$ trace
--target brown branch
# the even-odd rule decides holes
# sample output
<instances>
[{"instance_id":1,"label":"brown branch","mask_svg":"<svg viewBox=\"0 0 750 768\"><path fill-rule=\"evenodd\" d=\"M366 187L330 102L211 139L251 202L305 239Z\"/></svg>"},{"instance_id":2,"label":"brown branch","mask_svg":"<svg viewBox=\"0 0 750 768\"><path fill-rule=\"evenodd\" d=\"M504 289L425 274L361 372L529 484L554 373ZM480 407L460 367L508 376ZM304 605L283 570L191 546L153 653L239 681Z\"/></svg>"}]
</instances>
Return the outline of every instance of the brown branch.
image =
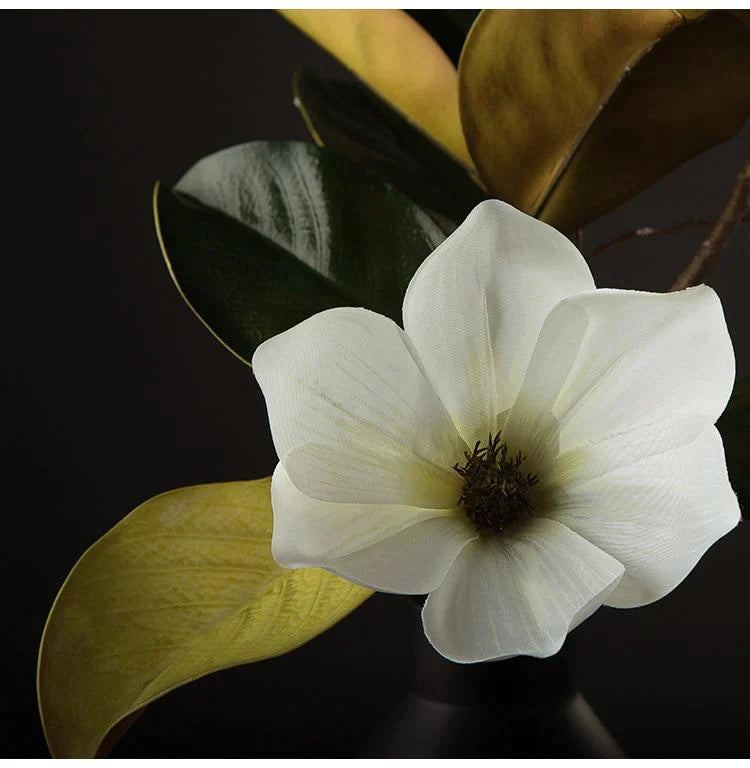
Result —
<instances>
[{"instance_id":1,"label":"brown branch","mask_svg":"<svg viewBox=\"0 0 750 768\"><path fill-rule=\"evenodd\" d=\"M583 254L584 248L584 227L580 227L576 232L575 237L575 243L579 251Z\"/></svg>"},{"instance_id":2,"label":"brown branch","mask_svg":"<svg viewBox=\"0 0 750 768\"><path fill-rule=\"evenodd\" d=\"M600 245L589 254L588 258L590 259L615 246L632 239L644 239L648 237L668 235L686 229L697 227L709 227L715 224L716 219L693 218L665 228L658 228L647 226L638 228L620 235L615 238Z\"/></svg>"},{"instance_id":3,"label":"brown branch","mask_svg":"<svg viewBox=\"0 0 750 768\"><path fill-rule=\"evenodd\" d=\"M680 290L700 283L709 267L718 257L722 249L726 245L735 229L745 214L750 203L750 157L737 176L732 190L725 206L708 237L702 242L698 250L690 262L677 278L669 290L673 291Z\"/></svg>"}]
</instances>

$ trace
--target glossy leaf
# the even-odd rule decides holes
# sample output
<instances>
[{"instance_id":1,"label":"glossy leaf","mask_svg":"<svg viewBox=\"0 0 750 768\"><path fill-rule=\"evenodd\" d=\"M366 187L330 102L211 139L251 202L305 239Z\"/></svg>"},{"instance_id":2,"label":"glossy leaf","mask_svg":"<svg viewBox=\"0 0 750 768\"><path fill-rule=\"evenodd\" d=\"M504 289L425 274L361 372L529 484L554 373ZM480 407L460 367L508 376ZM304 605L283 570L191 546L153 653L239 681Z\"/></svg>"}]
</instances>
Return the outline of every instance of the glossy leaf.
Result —
<instances>
[{"instance_id":1,"label":"glossy leaf","mask_svg":"<svg viewBox=\"0 0 750 768\"><path fill-rule=\"evenodd\" d=\"M730 481L738 496L742 513L744 518L750 517L750 376L737 380L728 405L717 424L724 444Z\"/></svg>"},{"instance_id":2,"label":"glossy leaf","mask_svg":"<svg viewBox=\"0 0 750 768\"><path fill-rule=\"evenodd\" d=\"M400 321L402 296L415 270L445 236L429 216L397 190L349 161L310 144L298 142L254 142L215 153L196 164L171 191L160 187L155 190L154 205L158 236L172 276L190 306L220 340L247 364L261 341L283 331L315 313L334 306L365 306Z\"/></svg>"},{"instance_id":3,"label":"glossy leaf","mask_svg":"<svg viewBox=\"0 0 750 768\"><path fill-rule=\"evenodd\" d=\"M750 112L750 31L737 17L718 11L692 21L674 10L615 11L531 11L483 10L470 31L459 66L460 108L466 139L480 175L492 193L563 230L572 231L630 198L680 163L738 131Z\"/></svg>"},{"instance_id":4,"label":"glossy leaf","mask_svg":"<svg viewBox=\"0 0 750 768\"><path fill-rule=\"evenodd\" d=\"M467 216L473 207L487 196L465 168L362 83L328 79L303 69L296 74L293 85L295 101L312 136L319 145L328 147L358 162L399 188L424 209L448 219L453 226L443 228L450 231Z\"/></svg>"},{"instance_id":5,"label":"glossy leaf","mask_svg":"<svg viewBox=\"0 0 750 768\"><path fill-rule=\"evenodd\" d=\"M149 500L132 512L85 553L68 576L51 610L40 648L38 682L40 710L49 748L54 756L91 757L111 745L142 708L174 688L214 671L287 653L321 633L362 603L372 592L318 569L286 570L277 565L271 555L270 478L261 480L190 487L168 492Z\"/></svg>"},{"instance_id":6,"label":"glossy leaf","mask_svg":"<svg viewBox=\"0 0 750 768\"><path fill-rule=\"evenodd\" d=\"M457 74L455 67L435 40L405 12L398 10L282 10L281 14L324 48L406 117L464 163L471 165L471 159L464 139L459 116Z\"/></svg>"}]
</instances>

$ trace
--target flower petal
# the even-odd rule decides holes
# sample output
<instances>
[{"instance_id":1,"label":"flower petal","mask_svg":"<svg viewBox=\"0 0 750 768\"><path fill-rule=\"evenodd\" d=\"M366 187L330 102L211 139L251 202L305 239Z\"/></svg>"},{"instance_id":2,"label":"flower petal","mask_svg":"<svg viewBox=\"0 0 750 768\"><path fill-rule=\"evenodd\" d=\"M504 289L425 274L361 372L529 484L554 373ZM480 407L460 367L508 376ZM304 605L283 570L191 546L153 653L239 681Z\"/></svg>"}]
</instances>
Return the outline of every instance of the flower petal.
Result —
<instances>
[{"instance_id":1,"label":"flower petal","mask_svg":"<svg viewBox=\"0 0 750 768\"><path fill-rule=\"evenodd\" d=\"M475 662L501 659L517 655L550 656L560 649L568 632L590 615L608 598L622 576L623 568L621 564L561 524L547 519L535 518L501 535L468 543L460 552L441 585L429 595L423 610L423 619L426 635L436 650L448 659L459 662Z\"/></svg>"},{"instance_id":2,"label":"flower petal","mask_svg":"<svg viewBox=\"0 0 750 768\"><path fill-rule=\"evenodd\" d=\"M638 291L601 290L570 297L559 303L545 321L518 399L512 408L505 426L508 440L525 439L533 442L548 439L553 432L561 451L617 433L655 423L661 433L673 418L685 434L683 419L696 416L706 426L714 423L726 406L734 381L734 353L718 296L710 287L704 285L673 293L645 293Z\"/></svg>"},{"instance_id":3,"label":"flower petal","mask_svg":"<svg viewBox=\"0 0 750 768\"><path fill-rule=\"evenodd\" d=\"M572 243L555 229L497 200L481 202L460 226L420 266L407 289L403 309L404 328L417 349L425 369L465 441L472 446L477 439L485 440L498 414L511 406L518 392L543 321L555 304L566 296L595 288L587 263Z\"/></svg>"},{"instance_id":4,"label":"flower petal","mask_svg":"<svg viewBox=\"0 0 750 768\"><path fill-rule=\"evenodd\" d=\"M465 515L458 510L431 509L390 505L330 503L307 497L294 486L283 466L278 464L272 483L272 501L274 520L272 551L276 561L287 567L322 567L348 579L377 590L407 594L423 594L437 588L461 547L476 536L475 530Z\"/></svg>"},{"instance_id":5,"label":"flower petal","mask_svg":"<svg viewBox=\"0 0 750 768\"><path fill-rule=\"evenodd\" d=\"M734 380L734 356L720 302L714 291L705 285L683 291L663 294L616 290L599 290L564 299L550 314L544 324L518 398L505 423L506 440L532 456L554 443L560 453L638 428L654 427L654 436L670 447L669 441L688 441L698 435L695 424L713 425L727 403ZM693 428L686 428L686 420L692 420ZM680 434L669 437L672 428Z\"/></svg>"},{"instance_id":6,"label":"flower petal","mask_svg":"<svg viewBox=\"0 0 750 768\"><path fill-rule=\"evenodd\" d=\"M706 417L699 414L668 414L649 423L621 432L608 435L582 443L559 454L545 465L542 471L545 486L553 490L550 500L554 501L554 489L566 490L604 475L621 467L627 467L651 457L688 444L699 437L706 429Z\"/></svg>"},{"instance_id":7,"label":"flower petal","mask_svg":"<svg viewBox=\"0 0 750 768\"><path fill-rule=\"evenodd\" d=\"M625 575L607 604L618 607L633 607L649 603L664 596L683 580L710 546L738 524L740 517L739 505L729 483L721 438L715 427L709 427L699 438L687 445L618 469L569 490L563 508L554 512L555 518L621 562L626 567Z\"/></svg>"},{"instance_id":8,"label":"flower petal","mask_svg":"<svg viewBox=\"0 0 750 768\"><path fill-rule=\"evenodd\" d=\"M460 489L460 479L451 466L462 457L465 446L419 365L406 335L396 324L382 316L363 309L339 308L322 312L260 345L253 358L253 367L267 402L271 430L276 450L294 484L306 495L327 501L388 503L433 507L454 508Z\"/></svg>"}]
</instances>

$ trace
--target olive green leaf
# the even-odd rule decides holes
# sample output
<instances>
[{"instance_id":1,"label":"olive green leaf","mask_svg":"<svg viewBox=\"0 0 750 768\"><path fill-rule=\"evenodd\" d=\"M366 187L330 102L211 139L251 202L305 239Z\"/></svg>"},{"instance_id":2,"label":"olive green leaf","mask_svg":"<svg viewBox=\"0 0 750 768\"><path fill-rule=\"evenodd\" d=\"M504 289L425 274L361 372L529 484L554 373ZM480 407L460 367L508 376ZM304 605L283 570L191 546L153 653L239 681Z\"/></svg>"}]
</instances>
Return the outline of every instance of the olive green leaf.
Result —
<instances>
[{"instance_id":1,"label":"olive green leaf","mask_svg":"<svg viewBox=\"0 0 750 768\"><path fill-rule=\"evenodd\" d=\"M398 190L344 158L304 142L254 142L218 152L198 162L171 191L157 185L153 199L157 232L169 270L184 298L214 334L248 365L256 347L264 340L283 331L315 313L336 306L364 306L399 321L404 291L417 267L445 237L431 218Z\"/></svg>"},{"instance_id":2,"label":"olive green leaf","mask_svg":"<svg viewBox=\"0 0 750 768\"><path fill-rule=\"evenodd\" d=\"M286 570L275 563L271 554L270 478L261 480L189 487L161 494L139 506L95 544L79 559L59 592L45 627L39 654L38 691L41 718L51 754L62 757L91 757L109 747L143 707L175 688L214 671L287 653L332 626L364 601L371 592L319 569Z\"/></svg>"},{"instance_id":3,"label":"olive green leaf","mask_svg":"<svg viewBox=\"0 0 750 768\"><path fill-rule=\"evenodd\" d=\"M739 498L740 506L744 518L750 517L750 376L736 381L728 406L717 423L724 445L730 481Z\"/></svg>"},{"instance_id":4,"label":"olive green leaf","mask_svg":"<svg viewBox=\"0 0 750 768\"><path fill-rule=\"evenodd\" d=\"M410 120L465 164L472 164L464 139L459 116L457 73L453 64L437 43L416 21L400 10L281 10L281 14L334 56L346 67Z\"/></svg>"},{"instance_id":5,"label":"olive green leaf","mask_svg":"<svg viewBox=\"0 0 750 768\"><path fill-rule=\"evenodd\" d=\"M537 11L483 10L468 35L459 66L460 109L466 139L481 178L493 194L569 232L622 203L683 161L738 132L750 112L750 30L739 18L724 12L684 14L667 10L570 10Z\"/></svg>"},{"instance_id":6,"label":"olive green leaf","mask_svg":"<svg viewBox=\"0 0 750 768\"><path fill-rule=\"evenodd\" d=\"M486 195L469 171L363 84L325 78L307 70L296 72L293 84L295 101L312 136L319 145L328 147L356 161L396 186L425 210L440 217L446 217L453 225L444 228L451 232Z\"/></svg>"}]
</instances>

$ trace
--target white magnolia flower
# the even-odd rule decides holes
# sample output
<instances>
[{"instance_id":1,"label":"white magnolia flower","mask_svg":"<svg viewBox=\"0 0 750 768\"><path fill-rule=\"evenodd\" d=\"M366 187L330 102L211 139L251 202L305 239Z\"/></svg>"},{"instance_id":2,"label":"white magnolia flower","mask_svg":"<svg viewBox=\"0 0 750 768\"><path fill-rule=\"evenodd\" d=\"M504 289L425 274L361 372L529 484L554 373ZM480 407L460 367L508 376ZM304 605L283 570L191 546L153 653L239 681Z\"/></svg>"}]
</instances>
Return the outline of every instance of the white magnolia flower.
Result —
<instances>
[{"instance_id":1,"label":"white magnolia flower","mask_svg":"<svg viewBox=\"0 0 750 768\"><path fill-rule=\"evenodd\" d=\"M734 380L734 355L718 297L706 286L665 294L598 289L580 252L556 230L495 200L480 204L460 227L422 264L409 285L403 304L404 327L365 309L339 308L323 312L259 346L252 362L266 399L274 442L280 459L272 481L273 556L287 568L318 566L380 591L428 595L422 612L425 634L441 655L461 663L520 655L548 656L559 650L567 633L601 606L632 607L658 600L683 580L709 546L739 522L739 506L728 480L721 438L713 425L727 403Z\"/></svg>"}]
</instances>

